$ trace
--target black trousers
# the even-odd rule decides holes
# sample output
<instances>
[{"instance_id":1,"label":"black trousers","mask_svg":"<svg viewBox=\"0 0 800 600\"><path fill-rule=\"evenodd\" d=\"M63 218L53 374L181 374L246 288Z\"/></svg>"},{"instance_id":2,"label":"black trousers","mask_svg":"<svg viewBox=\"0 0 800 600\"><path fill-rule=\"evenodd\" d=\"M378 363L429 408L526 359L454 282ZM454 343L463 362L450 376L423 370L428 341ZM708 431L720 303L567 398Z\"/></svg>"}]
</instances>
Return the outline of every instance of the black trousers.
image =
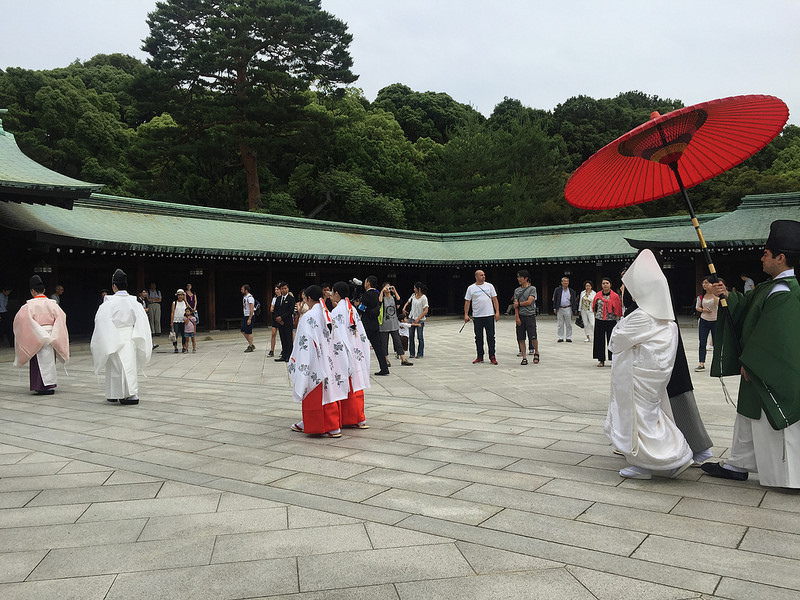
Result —
<instances>
[{"instance_id":1,"label":"black trousers","mask_svg":"<svg viewBox=\"0 0 800 600\"><path fill-rule=\"evenodd\" d=\"M293 346L292 334L293 328L293 324L291 318L290 318L288 323L278 324L278 331L281 343L281 351L280 358L288 362L289 358L290 358Z\"/></svg>"},{"instance_id":2,"label":"black trousers","mask_svg":"<svg viewBox=\"0 0 800 600\"><path fill-rule=\"evenodd\" d=\"M367 330L366 333L375 354L377 358L380 369L383 372L388 372L388 365L386 359L385 350L379 329L377 330Z\"/></svg>"},{"instance_id":3,"label":"black trousers","mask_svg":"<svg viewBox=\"0 0 800 600\"><path fill-rule=\"evenodd\" d=\"M495 355L495 319L493 315L482 317L473 317L474 330L477 354L478 358L484 358L484 346L483 333L485 330L488 345L488 349L490 357Z\"/></svg>"},{"instance_id":4,"label":"black trousers","mask_svg":"<svg viewBox=\"0 0 800 600\"><path fill-rule=\"evenodd\" d=\"M593 346L593 357L599 361L603 362L612 360L612 353L607 349L607 345L617 321L611 320L603 320L595 318L595 322Z\"/></svg>"}]
</instances>

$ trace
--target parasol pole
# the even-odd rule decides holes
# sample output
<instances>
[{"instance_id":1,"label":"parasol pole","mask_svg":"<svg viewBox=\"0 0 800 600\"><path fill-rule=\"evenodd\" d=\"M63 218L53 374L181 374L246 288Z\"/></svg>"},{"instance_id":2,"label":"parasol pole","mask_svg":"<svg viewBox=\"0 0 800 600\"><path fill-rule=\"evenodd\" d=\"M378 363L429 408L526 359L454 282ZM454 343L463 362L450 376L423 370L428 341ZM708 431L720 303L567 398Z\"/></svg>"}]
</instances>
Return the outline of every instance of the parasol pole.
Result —
<instances>
[{"instance_id":1,"label":"parasol pole","mask_svg":"<svg viewBox=\"0 0 800 600\"><path fill-rule=\"evenodd\" d=\"M687 206L691 219L699 240L700 244L710 275L708 279L710 283L716 283L719 279L708 248L700 227L700 225L687 192L680 175L678 165L676 161L668 164L675 177ZM742 350L736 329L733 322L732 316L728 309L727 299L726 295L720 295L720 304L725 310L721 311L726 315L726 323L732 334L737 355L740 355Z\"/></svg>"},{"instance_id":2,"label":"parasol pole","mask_svg":"<svg viewBox=\"0 0 800 600\"><path fill-rule=\"evenodd\" d=\"M670 162L669 166L673 173L679 186L680 190L685 201L694 227L699 240L702 251L710 274L709 281L715 284L719 279L708 248L700 227L696 214L680 175L677 162ZM724 307L728 304L725 301Z\"/></svg>"}]
</instances>

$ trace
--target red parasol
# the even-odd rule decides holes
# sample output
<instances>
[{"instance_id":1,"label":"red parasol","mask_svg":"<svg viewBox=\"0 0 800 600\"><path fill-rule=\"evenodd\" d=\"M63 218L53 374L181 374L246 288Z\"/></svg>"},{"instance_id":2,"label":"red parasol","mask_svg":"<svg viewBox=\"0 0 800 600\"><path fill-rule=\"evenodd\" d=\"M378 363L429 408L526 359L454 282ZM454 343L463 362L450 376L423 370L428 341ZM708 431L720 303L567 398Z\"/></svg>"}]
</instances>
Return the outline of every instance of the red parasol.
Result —
<instances>
[{"instance_id":1,"label":"red parasol","mask_svg":"<svg viewBox=\"0 0 800 600\"><path fill-rule=\"evenodd\" d=\"M716 176L742 162L763 148L779 134L788 119L788 108L779 98L762 95L747 95L714 100L683 108L664 115L652 113L651 120L623 135L594 154L573 173L565 188L565 198L575 207L598 210L615 208L652 201L681 191L685 200L712 276L716 273L686 189Z\"/></svg>"}]
</instances>

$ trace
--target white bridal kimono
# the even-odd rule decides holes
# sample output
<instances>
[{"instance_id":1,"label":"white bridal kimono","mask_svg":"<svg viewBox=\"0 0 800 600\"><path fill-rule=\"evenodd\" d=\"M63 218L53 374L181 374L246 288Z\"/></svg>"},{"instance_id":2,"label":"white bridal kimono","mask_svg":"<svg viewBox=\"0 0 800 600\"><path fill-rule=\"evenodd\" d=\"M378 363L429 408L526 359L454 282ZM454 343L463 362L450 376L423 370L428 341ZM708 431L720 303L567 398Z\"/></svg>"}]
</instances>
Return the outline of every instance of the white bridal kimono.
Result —
<instances>
[{"instance_id":1,"label":"white bridal kimono","mask_svg":"<svg viewBox=\"0 0 800 600\"><path fill-rule=\"evenodd\" d=\"M107 295L96 313L94 330L91 341L91 348L94 364L94 370L98 375L105 367L105 391L107 399L124 399L138 396L138 369L150 360L152 349L152 339L147 315L139 302L125 290L121 290L112 295Z\"/></svg>"},{"instance_id":2,"label":"white bridal kimono","mask_svg":"<svg viewBox=\"0 0 800 600\"><path fill-rule=\"evenodd\" d=\"M675 360L678 343L678 331L674 319L667 282L652 253L645 249L625 273L622 280L640 307L619 320L612 334L608 346L614 357L612 367L610 401L604 430L615 448L622 453L631 465L652 471L669 471L685 465L692 460L693 454L683 435L674 422L667 390Z\"/></svg>"}]
</instances>

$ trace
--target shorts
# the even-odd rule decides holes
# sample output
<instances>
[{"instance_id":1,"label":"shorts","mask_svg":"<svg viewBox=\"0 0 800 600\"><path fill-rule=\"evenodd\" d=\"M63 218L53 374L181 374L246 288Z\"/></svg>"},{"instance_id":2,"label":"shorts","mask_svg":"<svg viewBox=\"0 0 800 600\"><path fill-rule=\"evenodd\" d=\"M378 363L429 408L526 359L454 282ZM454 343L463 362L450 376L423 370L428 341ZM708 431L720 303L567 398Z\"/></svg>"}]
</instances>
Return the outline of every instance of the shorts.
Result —
<instances>
[{"instance_id":1,"label":"shorts","mask_svg":"<svg viewBox=\"0 0 800 600\"><path fill-rule=\"evenodd\" d=\"M195 332L184 332L184 338L194 338L195 336Z\"/></svg>"},{"instance_id":2,"label":"shorts","mask_svg":"<svg viewBox=\"0 0 800 600\"><path fill-rule=\"evenodd\" d=\"M249 317L247 316L243 316L240 331L246 334L252 334L253 329L252 324L252 320L250 324L247 323Z\"/></svg>"},{"instance_id":3,"label":"shorts","mask_svg":"<svg viewBox=\"0 0 800 600\"><path fill-rule=\"evenodd\" d=\"M520 315L520 319L521 325L516 326L517 341L523 341L526 339L526 335L531 340L537 340L537 331L535 315Z\"/></svg>"}]
</instances>

